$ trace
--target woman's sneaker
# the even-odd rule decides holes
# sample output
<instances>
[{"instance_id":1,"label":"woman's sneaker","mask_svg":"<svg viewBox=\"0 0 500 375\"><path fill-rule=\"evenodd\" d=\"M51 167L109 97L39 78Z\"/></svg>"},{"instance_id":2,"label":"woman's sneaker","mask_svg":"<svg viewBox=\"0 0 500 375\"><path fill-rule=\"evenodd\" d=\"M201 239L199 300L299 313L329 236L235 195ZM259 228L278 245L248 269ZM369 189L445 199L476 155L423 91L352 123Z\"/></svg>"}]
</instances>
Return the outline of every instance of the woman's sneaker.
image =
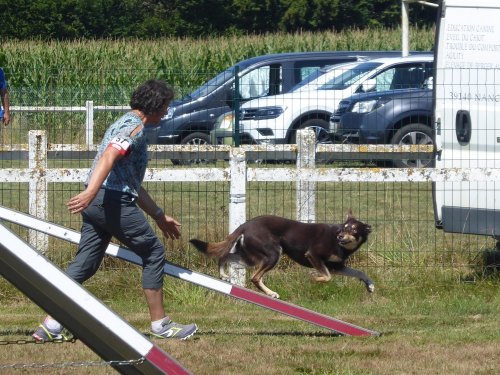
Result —
<instances>
[{"instance_id":1,"label":"woman's sneaker","mask_svg":"<svg viewBox=\"0 0 500 375\"><path fill-rule=\"evenodd\" d=\"M172 321L167 318L166 317L162 323L162 329L158 332L151 332L154 337L161 338L173 338L177 339L184 340L192 336L196 332L198 328L196 324L181 325Z\"/></svg>"},{"instance_id":2,"label":"woman's sneaker","mask_svg":"<svg viewBox=\"0 0 500 375\"><path fill-rule=\"evenodd\" d=\"M43 342L54 341L63 341L68 339L62 334L62 329L58 332L52 331L47 328L44 323L42 323L33 334L33 338L37 341Z\"/></svg>"}]
</instances>

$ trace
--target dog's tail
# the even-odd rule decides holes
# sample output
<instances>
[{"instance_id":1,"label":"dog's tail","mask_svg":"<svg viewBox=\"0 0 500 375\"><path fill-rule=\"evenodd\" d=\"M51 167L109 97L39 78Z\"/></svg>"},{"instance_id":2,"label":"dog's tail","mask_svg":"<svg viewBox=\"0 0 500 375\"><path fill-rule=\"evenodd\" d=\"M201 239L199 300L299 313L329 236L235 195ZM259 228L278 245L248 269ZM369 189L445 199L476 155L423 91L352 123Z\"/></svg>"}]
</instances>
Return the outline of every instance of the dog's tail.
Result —
<instances>
[{"instance_id":1,"label":"dog's tail","mask_svg":"<svg viewBox=\"0 0 500 375\"><path fill-rule=\"evenodd\" d=\"M241 235L232 232L224 241L211 243L203 241L196 239L191 239L190 241L196 248L196 249L210 257L220 258L225 256L236 251L236 246L238 246L243 239L243 235Z\"/></svg>"}]
</instances>

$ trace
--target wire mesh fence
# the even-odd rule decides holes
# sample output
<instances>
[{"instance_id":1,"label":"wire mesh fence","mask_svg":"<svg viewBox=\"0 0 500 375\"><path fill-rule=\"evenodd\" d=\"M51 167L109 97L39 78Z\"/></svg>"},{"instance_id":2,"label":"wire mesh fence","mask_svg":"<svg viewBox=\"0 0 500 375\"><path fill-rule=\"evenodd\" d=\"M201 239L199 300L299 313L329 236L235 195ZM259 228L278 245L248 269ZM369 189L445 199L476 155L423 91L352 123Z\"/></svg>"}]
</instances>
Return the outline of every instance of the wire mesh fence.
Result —
<instances>
[{"instance_id":1,"label":"wire mesh fence","mask_svg":"<svg viewBox=\"0 0 500 375\"><path fill-rule=\"evenodd\" d=\"M308 71L309 81L317 83L305 90L303 84L294 93L279 95L280 89L269 91L273 77L290 74L282 71L277 74L274 68L261 69L253 76L239 79L239 88L258 99L235 101L240 109L231 111L231 106L218 119L210 116L211 128L201 128L194 126L202 122L198 115L191 115L192 124L186 128L190 133L180 133L170 139L178 146L165 146L157 143L159 135L182 118L191 118L174 105L161 127L150 134L151 143L149 167L152 175L177 171L177 177L144 182L146 188L165 212L182 222L182 238L179 241L165 240L168 260L188 268L216 271L212 262L200 255L189 245L189 238L197 237L212 241L223 239L231 227L230 209L232 197L230 176L227 180L204 177L211 173L228 174L230 170L228 149L235 143L235 130L240 144L246 145L246 177L270 170L272 174L289 174L289 170L298 168L297 149L287 145L295 144L295 131L302 128L313 128L316 139L315 171L327 174L334 169L346 175L368 170L383 175L389 167L432 168L435 144L435 124L432 119L432 57L413 58L413 61L399 61L397 66L376 60L348 63L352 65ZM446 233L436 228L434 191L432 179L413 181L387 178L387 181L338 179L314 181L314 200L301 203L296 180L246 179L245 218L273 214L297 220L298 204L313 204L314 222L341 223L351 208L356 217L372 225L374 229L367 244L350 261L400 280L416 270L438 270L458 278L484 269L485 260L495 248L496 238L465 233ZM44 93L45 101L35 89L10 87L14 108L11 125L2 130L1 175L29 168L28 130L45 130L47 135L47 169L76 170L85 176L95 154L95 148L108 125L126 111L128 96L135 86L96 87L89 92L53 86L53 93ZM47 181L46 199L47 220L78 230L82 219L67 212L66 201L84 188L82 180L72 182ZM30 212L30 183L6 177L0 182L0 204L24 212ZM64 268L74 255L75 247L56 239L49 239L46 255ZM88 108L84 104L93 99L93 144L87 144L85 134L89 113L74 108ZM357 84L342 95L329 97L350 79ZM123 268L129 265L108 259L103 266L108 268ZM201 98L215 91L219 86L210 86L204 91L198 91ZM337 146L358 146L355 152L338 151ZM469 195L484 194L472 181ZM401 152L381 148L382 146L409 146ZM183 178L194 170L200 171L197 180ZM28 240L29 230L12 226ZM27 106L53 106L49 109L26 110ZM381 146L377 151L366 153L369 145ZM123 106L123 110L106 110L106 106ZM227 96L217 98L225 107L229 98ZM235 98L244 99L245 95L235 95L233 91L231 105ZM285 260L279 267L293 267ZM191 88L178 89L178 92L189 92ZM295 112L295 118L283 118ZM211 85L219 85L219 81L212 81ZM196 134L183 143L188 135Z\"/></svg>"}]
</instances>

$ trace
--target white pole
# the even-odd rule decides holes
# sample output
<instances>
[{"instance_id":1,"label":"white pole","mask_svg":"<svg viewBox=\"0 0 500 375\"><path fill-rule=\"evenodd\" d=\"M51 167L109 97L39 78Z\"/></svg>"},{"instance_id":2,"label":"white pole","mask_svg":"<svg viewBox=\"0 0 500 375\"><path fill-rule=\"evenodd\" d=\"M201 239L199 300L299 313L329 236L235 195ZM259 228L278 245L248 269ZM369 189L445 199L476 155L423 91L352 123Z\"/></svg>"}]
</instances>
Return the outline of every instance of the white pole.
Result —
<instances>
[{"instance_id":1,"label":"white pole","mask_svg":"<svg viewBox=\"0 0 500 375\"><path fill-rule=\"evenodd\" d=\"M402 57L405 57L409 55L409 6L407 2L408 1L402 0L402 53Z\"/></svg>"},{"instance_id":2,"label":"white pole","mask_svg":"<svg viewBox=\"0 0 500 375\"><path fill-rule=\"evenodd\" d=\"M298 179L296 183L296 217L299 222L312 223L316 221L316 182L302 179ZM297 153L297 168L300 173L301 168L308 170L315 167L315 157L316 137L314 131L311 129L302 129L297 131L296 136L298 152Z\"/></svg>"},{"instance_id":3,"label":"white pole","mask_svg":"<svg viewBox=\"0 0 500 375\"><path fill-rule=\"evenodd\" d=\"M439 7L439 4L421 0L402 0L402 56L405 57L409 55L409 3L418 3L425 6L435 7Z\"/></svg>"},{"instance_id":4,"label":"white pole","mask_svg":"<svg viewBox=\"0 0 500 375\"><path fill-rule=\"evenodd\" d=\"M230 153L230 192L229 215L229 233L233 232L235 229L246 221L246 166L246 155L244 150L238 147L232 147ZM246 282L246 269L242 266L236 263L230 263L229 268L229 277L231 283L240 286L245 286Z\"/></svg>"},{"instance_id":5,"label":"white pole","mask_svg":"<svg viewBox=\"0 0 500 375\"><path fill-rule=\"evenodd\" d=\"M29 166L31 174L29 185L28 209L30 214L44 220L47 219L48 200L47 195L47 180L46 176L47 166L47 138L46 131L38 130L31 130L29 133ZM28 235L30 243L43 254L48 250L48 236L44 234L40 233L35 230L30 230Z\"/></svg>"},{"instance_id":6,"label":"white pole","mask_svg":"<svg viewBox=\"0 0 500 375\"><path fill-rule=\"evenodd\" d=\"M85 107L86 111L86 124L85 133L86 141L86 145L90 146L93 145L94 122L94 106L93 101L86 101Z\"/></svg>"}]
</instances>

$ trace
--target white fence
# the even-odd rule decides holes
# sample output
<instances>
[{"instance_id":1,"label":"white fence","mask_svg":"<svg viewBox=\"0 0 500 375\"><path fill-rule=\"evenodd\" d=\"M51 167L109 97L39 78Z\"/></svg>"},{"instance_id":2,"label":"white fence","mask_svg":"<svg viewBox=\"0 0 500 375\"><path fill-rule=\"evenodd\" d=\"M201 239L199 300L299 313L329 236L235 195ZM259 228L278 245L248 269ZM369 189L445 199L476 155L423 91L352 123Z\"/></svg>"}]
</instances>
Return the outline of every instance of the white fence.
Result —
<instances>
[{"instance_id":1,"label":"white fence","mask_svg":"<svg viewBox=\"0 0 500 375\"><path fill-rule=\"evenodd\" d=\"M296 219L306 222L315 222L316 182L415 182L450 181L500 181L500 169L476 168L472 169L400 168L338 168L316 165L316 160L321 158L346 160L361 159L411 158L415 153L432 155L432 146L352 145L316 144L313 131L305 129L298 132L297 145L253 146L242 146L237 148L228 146L185 146L159 145L149 146L150 153L164 153L163 157L174 158L180 154L198 155L206 153L208 159L216 155L229 161L228 166L218 166L196 167L148 168L145 177L145 182L200 182L217 181L229 183L229 232L246 220L246 196L247 182L296 182ZM28 168L0 168L0 182L21 183L29 183L29 213L42 219L48 218L48 183L69 183L84 182L88 173L88 168L48 168L48 154L55 153L61 155L67 152L76 153L94 153L98 146L57 144L47 144L46 131L29 131L29 145L2 145L2 159L8 159L9 154L15 153L18 158L23 152L29 160ZM247 162L257 153L262 157L265 153L275 156L281 154L296 155L296 165L263 168ZM48 240L47 236L32 230L29 234L29 242L43 253L48 247Z\"/></svg>"},{"instance_id":2,"label":"white fence","mask_svg":"<svg viewBox=\"0 0 500 375\"><path fill-rule=\"evenodd\" d=\"M86 101L84 106L73 106L69 107L57 106L13 106L9 109L13 112L85 112L85 144L89 146L94 144L93 137L94 139L94 111L114 111L125 112L130 109L129 105L112 106L100 105L95 107L93 101Z\"/></svg>"},{"instance_id":3,"label":"white fence","mask_svg":"<svg viewBox=\"0 0 500 375\"><path fill-rule=\"evenodd\" d=\"M220 155L229 161L229 167L219 167L149 168L146 173L145 182L179 182L220 181L230 183L229 224L229 231L245 221L245 209L246 183L252 181L285 181L297 183L297 219L301 221L313 222L315 218L315 182L407 182L500 180L500 170L483 168L467 169L405 168L337 168L316 166L316 159L328 154L328 159L381 159L398 157L407 158L416 152L421 154L432 153L432 148L428 146L355 145L315 144L314 132L307 130L299 130L298 145L252 146L242 146L237 148L228 146L183 146L161 145L148 146L151 153L159 152L168 153L173 156L180 153L204 153L211 155ZM47 144L46 131L29 131L29 145L2 146L3 159L9 153L27 152L29 161L28 168L4 168L0 170L0 181L6 182L29 183L29 213L43 219L47 218L47 183L84 182L88 172L88 168L47 168L47 153L81 152L87 153L96 151L97 146L57 144ZM258 153L262 156L266 152L275 155L281 153L296 154L296 164L288 167L266 168L254 167L246 162L252 153Z\"/></svg>"}]
</instances>

